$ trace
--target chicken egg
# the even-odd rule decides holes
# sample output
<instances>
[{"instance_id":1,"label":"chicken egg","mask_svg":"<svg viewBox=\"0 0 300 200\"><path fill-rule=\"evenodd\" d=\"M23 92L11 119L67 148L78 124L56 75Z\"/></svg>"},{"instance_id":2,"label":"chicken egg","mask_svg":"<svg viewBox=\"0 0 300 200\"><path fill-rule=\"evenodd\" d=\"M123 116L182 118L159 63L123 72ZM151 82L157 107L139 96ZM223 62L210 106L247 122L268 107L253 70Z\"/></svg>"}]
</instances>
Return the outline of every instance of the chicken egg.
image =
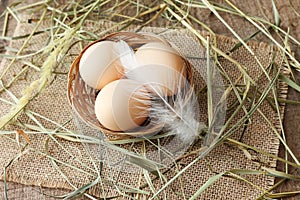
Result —
<instances>
[{"instance_id":1,"label":"chicken egg","mask_svg":"<svg viewBox=\"0 0 300 200\"><path fill-rule=\"evenodd\" d=\"M96 98L95 105L95 113L97 118L102 125L108 129L115 131L122 131L131 130L143 124L147 118L149 113L150 101L146 88L141 85L135 81L128 79L121 79L112 82L105 86L98 94Z\"/></svg>"},{"instance_id":2,"label":"chicken egg","mask_svg":"<svg viewBox=\"0 0 300 200\"><path fill-rule=\"evenodd\" d=\"M168 96L176 94L179 91L177 90L182 88L185 82L185 78L186 74L184 65L183 60L176 50L165 44L152 42L154 43L148 43L140 47L135 53L138 66L134 69L128 72L127 76L134 80L135 80L144 84L151 84L151 86L155 91L157 93L161 95Z\"/></svg>"},{"instance_id":3,"label":"chicken egg","mask_svg":"<svg viewBox=\"0 0 300 200\"><path fill-rule=\"evenodd\" d=\"M144 45L139 48L138 49L135 54L138 63L143 65L148 64L157 64L169 66L180 72L181 72L183 65L183 60L175 49L165 44L156 42L152 42Z\"/></svg>"},{"instance_id":4,"label":"chicken egg","mask_svg":"<svg viewBox=\"0 0 300 200\"><path fill-rule=\"evenodd\" d=\"M116 42L110 41L103 41L95 43L88 48L86 50L83 54L80 60L79 65L79 71L82 78L86 84L93 88L98 89L102 89L104 86L113 81L121 78L123 74L123 70L124 70L122 66L118 60L118 55L114 51L114 43Z\"/></svg>"}]
</instances>

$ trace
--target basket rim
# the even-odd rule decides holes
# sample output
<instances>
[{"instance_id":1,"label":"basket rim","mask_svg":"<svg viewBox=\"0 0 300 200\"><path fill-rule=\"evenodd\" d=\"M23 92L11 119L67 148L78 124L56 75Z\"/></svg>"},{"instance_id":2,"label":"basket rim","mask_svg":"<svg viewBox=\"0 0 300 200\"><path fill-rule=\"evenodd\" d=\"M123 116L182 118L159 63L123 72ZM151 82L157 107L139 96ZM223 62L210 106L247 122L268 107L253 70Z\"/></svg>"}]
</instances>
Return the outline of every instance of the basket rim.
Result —
<instances>
[{"instance_id":1,"label":"basket rim","mask_svg":"<svg viewBox=\"0 0 300 200\"><path fill-rule=\"evenodd\" d=\"M135 137L141 136L145 136L151 134L157 130L163 128L164 124L158 124L157 126L141 131L135 131L131 132L131 131L126 132L122 131L115 131L105 128L99 121L99 127L88 121L82 116L78 113L77 109L74 107L73 98L73 93L74 91L73 84L77 76L79 76L79 63L82 56L85 51L92 45L102 41L109 40L115 37L127 35L130 37L153 37L172 47L174 46L166 40L158 36L153 33L146 33L140 32L140 33L124 31L119 32L115 32L107 35L101 38L90 43L86 46L82 50L72 63L70 69L68 73L67 94L69 105L71 109L75 111L77 116L81 118L81 120L94 128L99 130L106 135L111 136L124 137L137 136ZM192 65L177 48L176 50L181 58L184 62L187 72L186 77L187 75L191 86L193 87L193 69Z\"/></svg>"}]
</instances>

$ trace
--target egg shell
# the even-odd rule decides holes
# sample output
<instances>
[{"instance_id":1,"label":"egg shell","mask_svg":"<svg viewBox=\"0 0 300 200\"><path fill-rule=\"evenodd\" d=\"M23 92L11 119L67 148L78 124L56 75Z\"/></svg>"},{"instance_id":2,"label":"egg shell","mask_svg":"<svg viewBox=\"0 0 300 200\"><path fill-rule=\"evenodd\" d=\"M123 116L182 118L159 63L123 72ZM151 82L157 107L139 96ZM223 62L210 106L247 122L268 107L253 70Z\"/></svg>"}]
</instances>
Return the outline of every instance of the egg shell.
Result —
<instances>
[{"instance_id":1,"label":"egg shell","mask_svg":"<svg viewBox=\"0 0 300 200\"><path fill-rule=\"evenodd\" d=\"M133 129L138 127L144 123L147 118L149 114L150 101L149 94L145 87L132 80L128 79L121 79L112 82L105 86L98 94L96 98L95 105L95 113L97 118L102 125L108 129L115 131L125 131Z\"/></svg>"},{"instance_id":2,"label":"egg shell","mask_svg":"<svg viewBox=\"0 0 300 200\"><path fill-rule=\"evenodd\" d=\"M185 83L186 72L185 67L183 60L176 50L170 46L162 43L152 42L154 43L148 43L140 47L135 53L137 61L139 65L134 69L128 73L128 77L134 80L138 81L142 83L152 83L152 86L155 86L157 92L161 95L169 96L177 93L179 88L180 90Z\"/></svg>"},{"instance_id":3,"label":"egg shell","mask_svg":"<svg viewBox=\"0 0 300 200\"><path fill-rule=\"evenodd\" d=\"M139 48L135 53L137 61L140 65L152 64L156 64L169 66L172 67L179 72L181 72L183 67L183 61L181 57L177 51L173 48L172 47L162 43L155 42L151 42L144 45Z\"/></svg>"},{"instance_id":4,"label":"egg shell","mask_svg":"<svg viewBox=\"0 0 300 200\"><path fill-rule=\"evenodd\" d=\"M147 64L145 65L141 65L132 70L131 70L126 74L128 78L129 78L138 82L146 87L150 91L155 94L163 96L170 96L178 93L178 90L182 89L183 85L187 83L186 78L184 75L173 68L169 66L156 64Z\"/></svg>"},{"instance_id":5,"label":"egg shell","mask_svg":"<svg viewBox=\"0 0 300 200\"><path fill-rule=\"evenodd\" d=\"M80 60L79 65L79 71L82 78L86 84L93 88L98 89L102 89L104 86L113 81L121 78L124 70L118 59L117 55L114 51L114 43L116 42L110 41L102 41L94 44L87 48L83 54Z\"/></svg>"}]
</instances>

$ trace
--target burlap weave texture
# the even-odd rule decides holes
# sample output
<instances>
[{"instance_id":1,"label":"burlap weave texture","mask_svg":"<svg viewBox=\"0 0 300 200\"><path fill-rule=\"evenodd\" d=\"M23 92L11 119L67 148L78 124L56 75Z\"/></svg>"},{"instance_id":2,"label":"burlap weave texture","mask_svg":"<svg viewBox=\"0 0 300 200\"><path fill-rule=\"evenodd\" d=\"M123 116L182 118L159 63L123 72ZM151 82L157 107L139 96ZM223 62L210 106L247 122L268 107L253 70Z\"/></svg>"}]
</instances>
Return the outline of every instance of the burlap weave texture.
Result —
<instances>
[{"instance_id":1,"label":"burlap weave texture","mask_svg":"<svg viewBox=\"0 0 300 200\"><path fill-rule=\"evenodd\" d=\"M182 199L179 193L183 192L187 197L193 194L214 173L207 167L208 162L215 172L222 172L231 169L257 169L259 165L247 159L241 150L229 145L225 144L220 146L210 153L205 160L200 161L183 174L180 180L174 182L166 191L167 198ZM31 141L30 150L10 166L7 172L7 180L25 184L56 188L73 189L70 185L61 175L45 155L45 146L48 136L41 134L39 135L30 135ZM52 129L58 128L56 124L62 124L73 118L66 98L66 74L60 73L53 76L53 81L41 95L29 105L28 109L44 116L57 123L52 123L43 119L37 115L35 115L47 128ZM84 147L80 144L66 141L59 139L61 146L51 140L48 145L51 155L59 161L80 167L78 161L87 164L85 171L90 171L92 175L87 174L63 165L58 162L59 166L73 184L80 186L94 179L95 172L91 163L86 157ZM277 154L279 142L270 127L258 112L251 117L251 123L248 127L243 138L243 142L271 153ZM222 178L199 197L203 199L253 199L259 195L260 191L242 182L228 178ZM193 53L193 45L188 43L192 37L184 30L167 30L160 28L144 28L143 31L157 33L179 46L185 54ZM233 53L232 57L248 68L249 75L261 84L261 88L265 87L267 80L263 79L262 73L254 58L245 48L241 47ZM280 54L270 46L260 43L248 43L265 68L269 67L275 54L275 63L277 67L281 65L280 60ZM7 137L0 136L0 147L6 150L1 156L0 164L2 168L21 151L17 143ZM27 76L22 74L9 90L19 98L22 91L30 82L38 77L38 73L34 69L30 69ZM273 185L275 178L257 175L258 176L247 176L251 181L265 189ZM35 35L26 49L29 52L37 52L45 42L46 35ZM80 50L78 46L74 46L70 54L65 60L64 64L60 65L55 71L67 72L71 63ZM279 130L278 123L278 116L268 103L263 103L261 110ZM220 49L226 52L238 42L227 37L217 36L217 44ZM219 59L222 65L230 75L233 81L239 77L240 73L233 64L224 59ZM134 177L130 174L122 173L118 182L129 184L133 187L138 187L140 176ZM4 85L16 75L25 65L20 61L16 62L4 78ZM104 192L98 188L89 192L96 196L108 196L117 194L109 185ZM17 26L16 35L22 35L31 31L32 25L24 23ZM275 160L263 157L259 158L267 167L275 168L276 164ZM8 112L11 105L1 102L1 116ZM183 159L179 168L182 168L194 159L196 155ZM93 28L104 31L111 24L99 23ZM10 47L18 49L22 44L22 40L12 41ZM23 115L19 118L23 123L36 124ZM10 59L4 59L0 68L1 72L9 63ZM177 171L171 169L166 175L169 180ZM280 94L284 95L287 87L282 84L279 89ZM7 93L1 92L1 98L12 100ZM36 55L37 60L30 60L38 66L42 62ZM153 186L158 190L161 185L158 179ZM241 130L233 137L240 138ZM17 127L11 126L7 129L14 131ZM72 122L68 127L74 129ZM203 110L204 114L206 110L204 106ZM0 176L3 180L3 172ZM240 113L239 118L244 114Z\"/></svg>"}]
</instances>

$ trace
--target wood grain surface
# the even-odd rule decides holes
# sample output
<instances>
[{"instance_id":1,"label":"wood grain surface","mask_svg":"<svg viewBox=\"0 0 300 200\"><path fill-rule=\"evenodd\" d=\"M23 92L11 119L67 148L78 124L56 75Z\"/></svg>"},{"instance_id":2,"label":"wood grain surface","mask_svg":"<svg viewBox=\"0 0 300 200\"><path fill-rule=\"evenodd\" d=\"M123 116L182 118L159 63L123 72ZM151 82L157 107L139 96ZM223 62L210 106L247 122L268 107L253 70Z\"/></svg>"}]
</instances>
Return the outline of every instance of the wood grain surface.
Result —
<instances>
[{"instance_id":1,"label":"wood grain surface","mask_svg":"<svg viewBox=\"0 0 300 200\"><path fill-rule=\"evenodd\" d=\"M281 19L281 27L285 30L289 30L291 35L300 41L300 15L296 11L300 11L300 0L275 0L275 3L278 9ZM300 159L300 106L298 105L287 104L285 109L284 128L288 145L292 150L298 159ZM253 16L257 16L274 21L274 15L272 7L271 0L257 0L251 1L241 0L232 0L231 2L235 4L242 11ZM225 20L242 38L248 36L256 31L256 28L244 19L237 16L222 13L221 15ZM209 25L210 28L218 34L229 36L233 36L231 32L208 10L196 10L194 14L201 21ZM25 193L37 194L36 195L40 194L41 188L37 187L30 187L15 183L8 183L9 187L9 194L17 193L23 195L16 196L12 196L12 199L30 199L26 197L32 196ZM300 190L300 182L291 181L287 181L278 187L276 192L293 191ZM289 87L288 98L290 100L300 101L300 93ZM300 47L293 44L291 44L291 48L294 52L297 59L300 60ZM6 5L14 1L0 0L0 14L2 13ZM13 31L15 22L11 19L8 31L9 36ZM261 35L259 35L253 40L268 42L268 39ZM289 173L300 175L300 171L289 167ZM278 170L285 170L283 163L278 163ZM284 158L284 148L280 146L280 156ZM296 72L295 73L298 83L300 82L300 73ZM6 43L0 40L0 51ZM288 198L292 200L300 199L300 195L293 197ZM219 0L215 1L220 4L226 5L225 1ZM3 188L4 186L3 182L0 182L0 187ZM0 194L0 199L4 198L3 194ZM2 27L2 22L0 20L0 27Z\"/></svg>"}]
</instances>

